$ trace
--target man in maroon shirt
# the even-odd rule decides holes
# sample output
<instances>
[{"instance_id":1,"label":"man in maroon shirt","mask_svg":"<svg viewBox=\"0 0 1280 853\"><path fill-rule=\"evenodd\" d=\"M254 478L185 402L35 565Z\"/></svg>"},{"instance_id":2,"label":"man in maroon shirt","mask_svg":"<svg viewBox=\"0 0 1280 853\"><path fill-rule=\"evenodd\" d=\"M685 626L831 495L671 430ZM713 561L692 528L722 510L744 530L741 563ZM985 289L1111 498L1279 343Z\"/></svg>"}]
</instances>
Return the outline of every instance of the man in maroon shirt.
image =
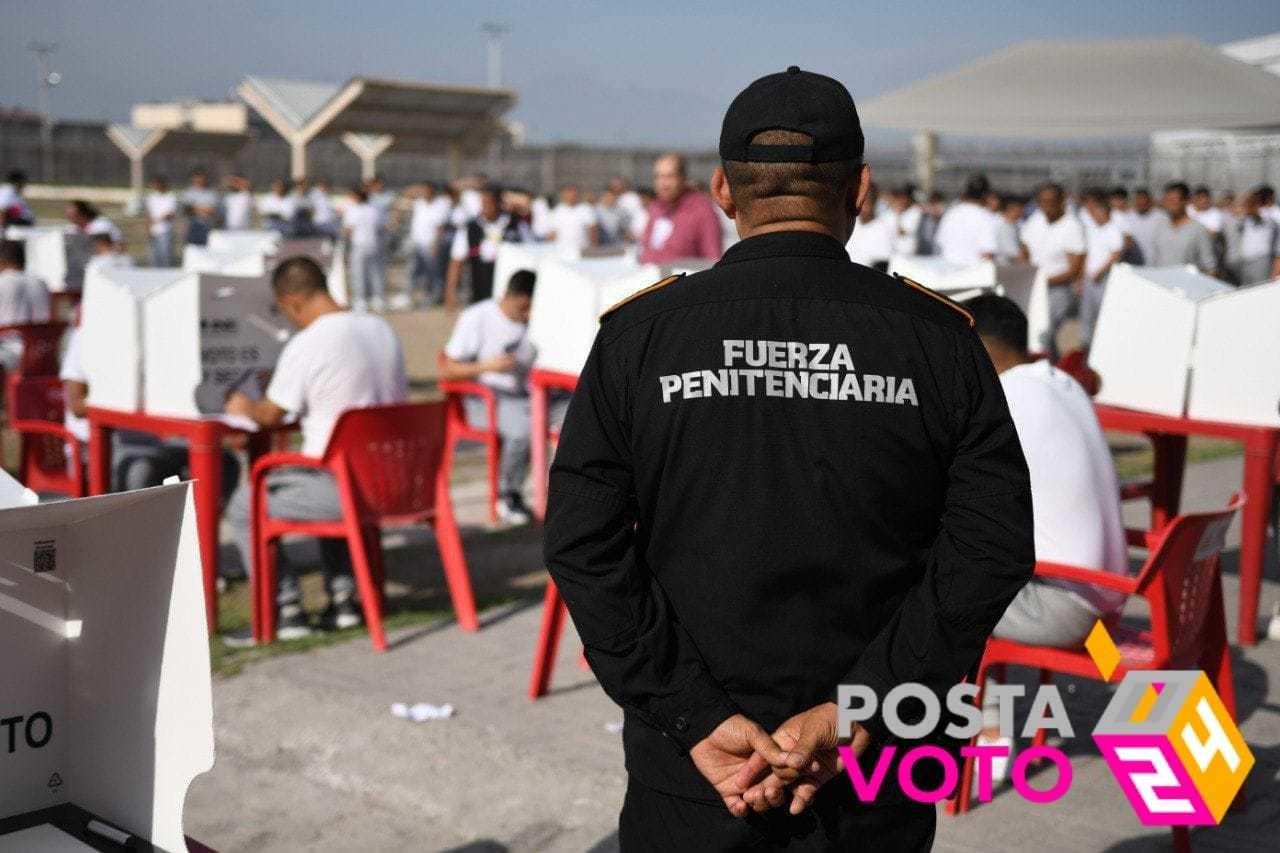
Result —
<instances>
[{"instance_id":1,"label":"man in maroon shirt","mask_svg":"<svg viewBox=\"0 0 1280 853\"><path fill-rule=\"evenodd\" d=\"M722 234L719 220L709 198L693 189L687 182L685 159L679 154L667 154L657 159L654 166L654 187L657 198L649 207L647 223L642 234L639 259L643 263L663 264L689 258L705 258L712 261L718 260L722 252Z\"/></svg>"}]
</instances>

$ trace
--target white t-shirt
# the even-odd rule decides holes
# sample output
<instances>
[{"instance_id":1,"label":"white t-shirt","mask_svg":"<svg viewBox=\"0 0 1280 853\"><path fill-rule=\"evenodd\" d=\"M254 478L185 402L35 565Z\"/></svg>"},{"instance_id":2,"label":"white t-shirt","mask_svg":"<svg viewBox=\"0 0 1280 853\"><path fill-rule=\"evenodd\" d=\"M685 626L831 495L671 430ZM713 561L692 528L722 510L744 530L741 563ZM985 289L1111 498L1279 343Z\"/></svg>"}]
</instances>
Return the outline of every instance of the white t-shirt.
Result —
<instances>
[{"instance_id":1,"label":"white t-shirt","mask_svg":"<svg viewBox=\"0 0 1280 853\"><path fill-rule=\"evenodd\" d=\"M1029 470L1033 509L1035 553L1040 560L1128 575L1128 563L1125 535L1120 512L1119 483L1108 446L1088 395L1075 379L1043 360L1005 370L1000 379ZM1080 594L1100 615L1116 611L1124 602L1124 594L1063 582L1055 582Z\"/></svg>"},{"instance_id":2,"label":"white t-shirt","mask_svg":"<svg viewBox=\"0 0 1280 853\"><path fill-rule=\"evenodd\" d=\"M344 210L342 221L343 227L350 230L350 242L353 248L368 249L376 248L379 242L379 231L382 219L381 213L371 202L349 204Z\"/></svg>"},{"instance_id":3,"label":"white t-shirt","mask_svg":"<svg viewBox=\"0 0 1280 853\"><path fill-rule=\"evenodd\" d=\"M30 220L34 219L26 201L11 183L0 184L0 213L6 213L12 208L17 208L20 216L25 220Z\"/></svg>"},{"instance_id":4,"label":"white t-shirt","mask_svg":"<svg viewBox=\"0 0 1280 853\"><path fill-rule=\"evenodd\" d=\"M498 250L509 223L508 214L501 214L492 222L479 217L475 220L482 230L483 238L478 249L478 256L481 261L488 263L496 262ZM470 247L466 224L455 231L450 251L450 259L461 261L469 257Z\"/></svg>"},{"instance_id":5,"label":"white t-shirt","mask_svg":"<svg viewBox=\"0 0 1280 853\"><path fill-rule=\"evenodd\" d=\"M1167 222L1167 214L1162 210L1155 207L1145 213L1132 212L1129 222L1129 234L1133 239L1143 257L1143 264L1149 264L1153 255L1154 247L1154 234L1161 222Z\"/></svg>"},{"instance_id":6,"label":"white t-shirt","mask_svg":"<svg viewBox=\"0 0 1280 853\"><path fill-rule=\"evenodd\" d=\"M224 215L226 228L230 230L247 230L252 228L253 195L248 191L240 191L226 195L224 201Z\"/></svg>"},{"instance_id":7,"label":"white t-shirt","mask_svg":"<svg viewBox=\"0 0 1280 853\"><path fill-rule=\"evenodd\" d=\"M894 253L901 255L913 255L917 253L917 233L922 214L921 208L917 205L913 205L900 212L891 214L894 230Z\"/></svg>"},{"instance_id":8,"label":"white t-shirt","mask_svg":"<svg viewBox=\"0 0 1280 853\"><path fill-rule=\"evenodd\" d=\"M307 202L312 210L312 223L318 226L328 226L337 221L337 213L330 197L327 193L318 187L314 187L308 191Z\"/></svg>"},{"instance_id":9,"label":"white t-shirt","mask_svg":"<svg viewBox=\"0 0 1280 853\"><path fill-rule=\"evenodd\" d=\"M1275 231L1280 225L1260 216L1256 220L1248 216L1236 226L1238 237L1237 254L1240 260L1252 260L1262 257L1275 257Z\"/></svg>"},{"instance_id":10,"label":"white t-shirt","mask_svg":"<svg viewBox=\"0 0 1280 853\"><path fill-rule=\"evenodd\" d=\"M1022 230L1022 239L1028 250L1031 263L1039 268L1050 278L1066 271L1069 266L1068 255L1086 253L1084 229L1079 219L1069 214L1064 214L1051 224L1044 215L1030 218Z\"/></svg>"},{"instance_id":11,"label":"white t-shirt","mask_svg":"<svg viewBox=\"0 0 1280 853\"><path fill-rule=\"evenodd\" d=\"M292 220L296 212L296 199L291 195L277 195L272 193L263 197L258 203L259 214L265 218L276 217L287 221Z\"/></svg>"},{"instance_id":12,"label":"white t-shirt","mask_svg":"<svg viewBox=\"0 0 1280 853\"><path fill-rule=\"evenodd\" d=\"M177 214L178 204L176 195L171 192L151 192L146 196L145 205L149 222L149 234L154 237L164 237L171 233L173 217Z\"/></svg>"},{"instance_id":13,"label":"white t-shirt","mask_svg":"<svg viewBox=\"0 0 1280 853\"><path fill-rule=\"evenodd\" d=\"M1087 246L1084 269L1085 279L1088 283L1098 284L1098 274L1109 261L1114 253L1122 252L1124 247L1124 232L1113 216L1107 223L1100 225L1093 221L1093 227L1088 229L1086 237ZM1091 221L1091 217L1085 216Z\"/></svg>"},{"instance_id":14,"label":"white t-shirt","mask_svg":"<svg viewBox=\"0 0 1280 853\"><path fill-rule=\"evenodd\" d=\"M87 384L88 380L83 368L80 353L80 329L76 327L70 330L65 351L62 356L59 378L64 381L71 381ZM87 418L76 417L68 403L64 412L64 426L80 442L87 443L89 439L89 426Z\"/></svg>"},{"instance_id":15,"label":"white t-shirt","mask_svg":"<svg viewBox=\"0 0 1280 853\"><path fill-rule=\"evenodd\" d=\"M303 440L302 453L315 457L323 456L335 423L343 412L350 409L400 403L407 399L408 387L400 341L390 325L376 315L343 311L322 315L292 337L284 347L266 393L267 399L300 418Z\"/></svg>"},{"instance_id":16,"label":"white t-shirt","mask_svg":"<svg viewBox=\"0 0 1280 853\"><path fill-rule=\"evenodd\" d=\"M455 361L469 362L486 360L507 352L514 356L518 365L517 370L509 373L485 372L478 377L480 382L504 394L523 395L527 393L527 372L534 359L534 348L527 338L527 326L511 319L502 312L496 299L490 298L472 305L461 313L445 349L446 356Z\"/></svg>"},{"instance_id":17,"label":"white t-shirt","mask_svg":"<svg viewBox=\"0 0 1280 853\"><path fill-rule=\"evenodd\" d=\"M447 197L440 196L428 201L422 198L416 199L413 203L409 229L410 239L414 245L429 252L434 250L439 240L441 230L449 220L451 205Z\"/></svg>"},{"instance_id":18,"label":"white t-shirt","mask_svg":"<svg viewBox=\"0 0 1280 853\"><path fill-rule=\"evenodd\" d=\"M1187 206L1187 212L1190 217L1201 225L1213 235L1220 234L1224 227L1224 216L1220 210L1212 206L1202 211L1191 206Z\"/></svg>"},{"instance_id":19,"label":"white t-shirt","mask_svg":"<svg viewBox=\"0 0 1280 853\"><path fill-rule=\"evenodd\" d=\"M998 218L979 204L969 201L962 201L948 209L942 216L935 239L935 244L944 259L956 263L969 265L981 262L984 255L994 255L997 247L996 235Z\"/></svg>"},{"instance_id":20,"label":"white t-shirt","mask_svg":"<svg viewBox=\"0 0 1280 853\"><path fill-rule=\"evenodd\" d=\"M110 236L113 242L118 244L123 241L123 236L121 230L110 220L103 216L99 215L88 223L85 227L84 233L88 235L102 234L106 234Z\"/></svg>"},{"instance_id":21,"label":"white t-shirt","mask_svg":"<svg viewBox=\"0 0 1280 853\"><path fill-rule=\"evenodd\" d=\"M0 271L0 326L19 325L47 322L50 318L50 298L44 281L30 274L14 270ZM24 347L24 340L18 331L0 333L0 361L8 371L19 367Z\"/></svg>"},{"instance_id":22,"label":"white t-shirt","mask_svg":"<svg viewBox=\"0 0 1280 853\"><path fill-rule=\"evenodd\" d=\"M870 267L876 263L888 261L894 250L894 227L895 219L892 214L878 216L868 222L858 220L855 224L852 234L846 246L851 260L855 263Z\"/></svg>"},{"instance_id":23,"label":"white t-shirt","mask_svg":"<svg viewBox=\"0 0 1280 853\"><path fill-rule=\"evenodd\" d=\"M87 262L85 268L86 275L91 271L98 269L129 268L135 266L133 259L128 255L113 252L111 253L91 256Z\"/></svg>"},{"instance_id":24,"label":"white t-shirt","mask_svg":"<svg viewBox=\"0 0 1280 853\"><path fill-rule=\"evenodd\" d=\"M555 234L555 243L561 251L570 255L577 255L590 244L589 229L596 225L595 213L591 206L584 203L570 206L562 203L557 205L550 211L549 227Z\"/></svg>"}]
</instances>

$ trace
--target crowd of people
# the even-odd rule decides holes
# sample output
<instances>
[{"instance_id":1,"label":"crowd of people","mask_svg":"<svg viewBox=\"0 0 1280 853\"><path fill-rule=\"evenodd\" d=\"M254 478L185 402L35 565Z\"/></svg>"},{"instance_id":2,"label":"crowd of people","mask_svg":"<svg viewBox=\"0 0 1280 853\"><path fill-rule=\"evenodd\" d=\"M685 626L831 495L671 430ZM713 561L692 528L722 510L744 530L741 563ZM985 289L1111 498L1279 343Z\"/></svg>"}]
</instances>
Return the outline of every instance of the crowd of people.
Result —
<instances>
[{"instance_id":1,"label":"crowd of people","mask_svg":"<svg viewBox=\"0 0 1280 853\"><path fill-rule=\"evenodd\" d=\"M1280 277L1280 210L1273 187L1264 184L1240 195L1226 190L1215 196L1209 187L1172 182L1164 187L1158 201L1149 188L1095 188L1069 194L1060 183L1046 183L1031 197L999 193L983 175L971 176L954 204L935 193L922 198L910 184L895 188L884 196L874 187L847 248L853 261L885 270L893 255L935 255L962 266L989 260L1002 264L1029 262L1046 274L1050 290L1051 333L1045 348L1052 351L1054 334L1066 319L1077 316L1081 323L1081 344L1087 346L1092 337L1108 272L1118 262L1158 267L1189 265L1236 286L1250 286Z\"/></svg>"}]
</instances>

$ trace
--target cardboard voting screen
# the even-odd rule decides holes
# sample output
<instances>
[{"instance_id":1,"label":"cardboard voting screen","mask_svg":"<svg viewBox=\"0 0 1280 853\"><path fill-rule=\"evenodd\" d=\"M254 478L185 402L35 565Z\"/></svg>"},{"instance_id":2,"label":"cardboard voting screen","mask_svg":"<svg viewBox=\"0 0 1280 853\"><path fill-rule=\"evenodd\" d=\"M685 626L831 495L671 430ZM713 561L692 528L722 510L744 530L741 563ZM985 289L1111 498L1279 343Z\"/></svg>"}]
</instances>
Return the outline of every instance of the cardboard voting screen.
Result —
<instances>
[{"instance_id":1,"label":"cardboard voting screen","mask_svg":"<svg viewBox=\"0 0 1280 853\"><path fill-rule=\"evenodd\" d=\"M580 374L595 337L601 313L625 297L658 281L662 277L658 267L637 265L633 262L618 258L567 260L551 254L541 260L537 272L538 277L531 309L528 336L536 351L534 367L574 375Z\"/></svg>"},{"instance_id":2,"label":"cardboard voting screen","mask_svg":"<svg viewBox=\"0 0 1280 853\"><path fill-rule=\"evenodd\" d=\"M493 297L497 299L503 296L512 275L516 272L525 269L537 272L542 259L557 256L557 246L553 243L505 243L499 243L495 264L493 286Z\"/></svg>"},{"instance_id":3,"label":"cardboard voting screen","mask_svg":"<svg viewBox=\"0 0 1280 853\"><path fill-rule=\"evenodd\" d=\"M5 231L7 239L23 241L25 247L27 272L41 278L51 292L79 292L83 286L86 266L91 253L90 238L84 234L68 233L63 228L12 226Z\"/></svg>"},{"instance_id":4,"label":"cardboard voting screen","mask_svg":"<svg viewBox=\"0 0 1280 853\"><path fill-rule=\"evenodd\" d=\"M184 798L192 780L212 767L214 755L210 669L197 529L188 483L126 493L0 510L0 647L6 650L0 657L0 743L13 749L0 749L0 819L71 803L167 851L185 850L182 822Z\"/></svg>"},{"instance_id":5,"label":"cardboard voting screen","mask_svg":"<svg viewBox=\"0 0 1280 853\"><path fill-rule=\"evenodd\" d=\"M250 253L269 254L281 239L280 233L269 230L228 230L216 229L211 231L205 248L213 252L228 254L245 254Z\"/></svg>"},{"instance_id":6,"label":"cardboard voting screen","mask_svg":"<svg viewBox=\"0 0 1280 853\"><path fill-rule=\"evenodd\" d=\"M1187 414L1192 418L1243 424L1280 427L1280 336L1276 335L1277 319L1280 315L1280 279L1272 282L1238 290L1232 290L1204 299L1199 305Z\"/></svg>"},{"instance_id":7,"label":"cardboard voting screen","mask_svg":"<svg viewBox=\"0 0 1280 853\"><path fill-rule=\"evenodd\" d=\"M1196 332L1198 303L1216 294L1228 292L1232 288L1197 271L1194 267L1140 267L1117 263L1109 275L1089 355L1089 365L1102 378L1097 402L1173 416L1182 416L1186 410L1188 375Z\"/></svg>"},{"instance_id":8,"label":"cardboard voting screen","mask_svg":"<svg viewBox=\"0 0 1280 853\"><path fill-rule=\"evenodd\" d=\"M344 306L348 304L348 288L343 247L325 238L282 240L276 244L265 255L263 260L264 272L269 278L281 261L298 256L307 256L316 261L326 273L327 286L331 296L337 303Z\"/></svg>"},{"instance_id":9,"label":"cardboard voting screen","mask_svg":"<svg viewBox=\"0 0 1280 853\"><path fill-rule=\"evenodd\" d=\"M260 277L265 274L264 254L256 252L238 253L218 252L211 250L206 246L186 245L183 250L182 267L183 271L215 273Z\"/></svg>"},{"instance_id":10,"label":"cardboard voting screen","mask_svg":"<svg viewBox=\"0 0 1280 853\"><path fill-rule=\"evenodd\" d=\"M80 337L83 366L89 385L89 405L131 411L139 410L143 403L143 337L142 302L146 295L195 274L175 269L104 268L93 268L87 275L82 302Z\"/></svg>"},{"instance_id":11,"label":"cardboard voting screen","mask_svg":"<svg viewBox=\"0 0 1280 853\"><path fill-rule=\"evenodd\" d=\"M92 270L88 278L81 329L82 355L89 386L89 403L100 407L184 417L221 412L228 391L252 373L272 368L289 333L288 324L278 314L266 279L175 270L115 269Z\"/></svg>"},{"instance_id":12,"label":"cardboard voting screen","mask_svg":"<svg viewBox=\"0 0 1280 853\"><path fill-rule=\"evenodd\" d=\"M937 256L895 255L890 259L888 272L909 278L954 300L959 301L990 291L1006 296L1019 305L1028 318L1028 348L1034 352L1046 350L1050 325L1047 281L1035 267L1027 264L996 264L992 260L969 265L952 262Z\"/></svg>"},{"instance_id":13,"label":"cardboard voting screen","mask_svg":"<svg viewBox=\"0 0 1280 853\"><path fill-rule=\"evenodd\" d=\"M150 414L188 416L222 413L229 392L254 375L273 368L290 333L287 321L276 310L270 286L264 278L203 274L192 274L146 295L142 301L143 345L143 409Z\"/></svg>"}]
</instances>

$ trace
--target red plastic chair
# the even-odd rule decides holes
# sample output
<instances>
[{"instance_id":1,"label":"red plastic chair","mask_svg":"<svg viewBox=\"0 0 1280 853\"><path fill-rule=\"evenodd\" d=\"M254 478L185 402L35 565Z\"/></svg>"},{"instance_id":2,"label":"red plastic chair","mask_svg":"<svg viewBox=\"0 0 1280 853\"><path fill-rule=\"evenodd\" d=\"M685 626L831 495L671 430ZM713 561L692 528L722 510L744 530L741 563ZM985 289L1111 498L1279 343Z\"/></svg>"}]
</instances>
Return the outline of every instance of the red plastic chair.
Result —
<instances>
[{"instance_id":1,"label":"red plastic chair","mask_svg":"<svg viewBox=\"0 0 1280 853\"><path fill-rule=\"evenodd\" d=\"M447 407L447 423L445 457L446 476L451 475L457 444L463 441L479 442L485 446L488 483L488 508L490 525L496 525L498 520L497 509L501 439L497 429L496 399L492 390L479 382L439 379L438 386L444 394ZM488 428L479 430L468 423L463 400L468 396L478 397L485 402ZM446 357L441 351L437 357L438 375L442 376Z\"/></svg>"},{"instance_id":2,"label":"red plastic chair","mask_svg":"<svg viewBox=\"0 0 1280 853\"><path fill-rule=\"evenodd\" d=\"M87 493L87 476L78 440L63 425L65 398L61 381L55 376L26 377L14 373L6 380L6 402L11 421L11 427L20 438L19 479L24 485L37 492L50 492L83 498Z\"/></svg>"},{"instance_id":3,"label":"red plastic chair","mask_svg":"<svg viewBox=\"0 0 1280 853\"><path fill-rule=\"evenodd\" d=\"M252 585L254 635L259 644L275 641L276 540L288 533L347 540L369 635L376 651L386 651L387 644L381 620L384 577L380 536L383 524L427 521L433 526L454 611L462 630L475 631L479 625L465 557L453 512L443 454L447 429L445 403L395 405L351 410L340 416L322 458L276 452L261 457L252 467L251 528L254 547ZM267 513L267 474L281 467L306 467L330 471L336 481L343 509L342 518L330 521L306 521L272 518Z\"/></svg>"},{"instance_id":4,"label":"red plastic chair","mask_svg":"<svg viewBox=\"0 0 1280 853\"><path fill-rule=\"evenodd\" d=\"M1118 682L1130 670L1201 669L1209 676L1229 713L1235 718L1235 697L1220 572L1220 556L1227 527L1245 499L1237 494L1225 510L1179 516L1150 536L1152 550L1137 577L1122 576L1088 568L1041 562L1036 564L1036 576L1065 580L1142 597L1148 602L1151 628L1145 631L1129 628L1113 616L1108 627L1122 657L1111 679ZM1043 684L1055 672L1083 678L1101 679L1094 661L1084 649L1067 649L1026 645L998 638L989 639L977 676L979 708L988 671L1019 664L1038 670ZM949 812L965 812L970 806L973 766L970 758L965 763L956 798L947 804ZM1174 827L1175 848L1186 849L1185 827ZM1044 731L1036 733L1036 745L1044 743Z\"/></svg>"},{"instance_id":5,"label":"red plastic chair","mask_svg":"<svg viewBox=\"0 0 1280 853\"><path fill-rule=\"evenodd\" d=\"M1101 378L1098 373L1089 367L1087 362L1088 350L1078 348L1061 356L1054 366L1076 379L1091 397L1096 395L1100 389L1101 383Z\"/></svg>"},{"instance_id":6,"label":"red plastic chair","mask_svg":"<svg viewBox=\"0 0 1280 853\"><path fill-rule=\"evenodd\" d=\"M68 324L61 321L52 321L46 323L0 326L0 335L16 332L22 336L24 344L21 361L15 373L25 376L57 376L59 369L59 357L61 341Z\"/></svg>"}]
</instances>

